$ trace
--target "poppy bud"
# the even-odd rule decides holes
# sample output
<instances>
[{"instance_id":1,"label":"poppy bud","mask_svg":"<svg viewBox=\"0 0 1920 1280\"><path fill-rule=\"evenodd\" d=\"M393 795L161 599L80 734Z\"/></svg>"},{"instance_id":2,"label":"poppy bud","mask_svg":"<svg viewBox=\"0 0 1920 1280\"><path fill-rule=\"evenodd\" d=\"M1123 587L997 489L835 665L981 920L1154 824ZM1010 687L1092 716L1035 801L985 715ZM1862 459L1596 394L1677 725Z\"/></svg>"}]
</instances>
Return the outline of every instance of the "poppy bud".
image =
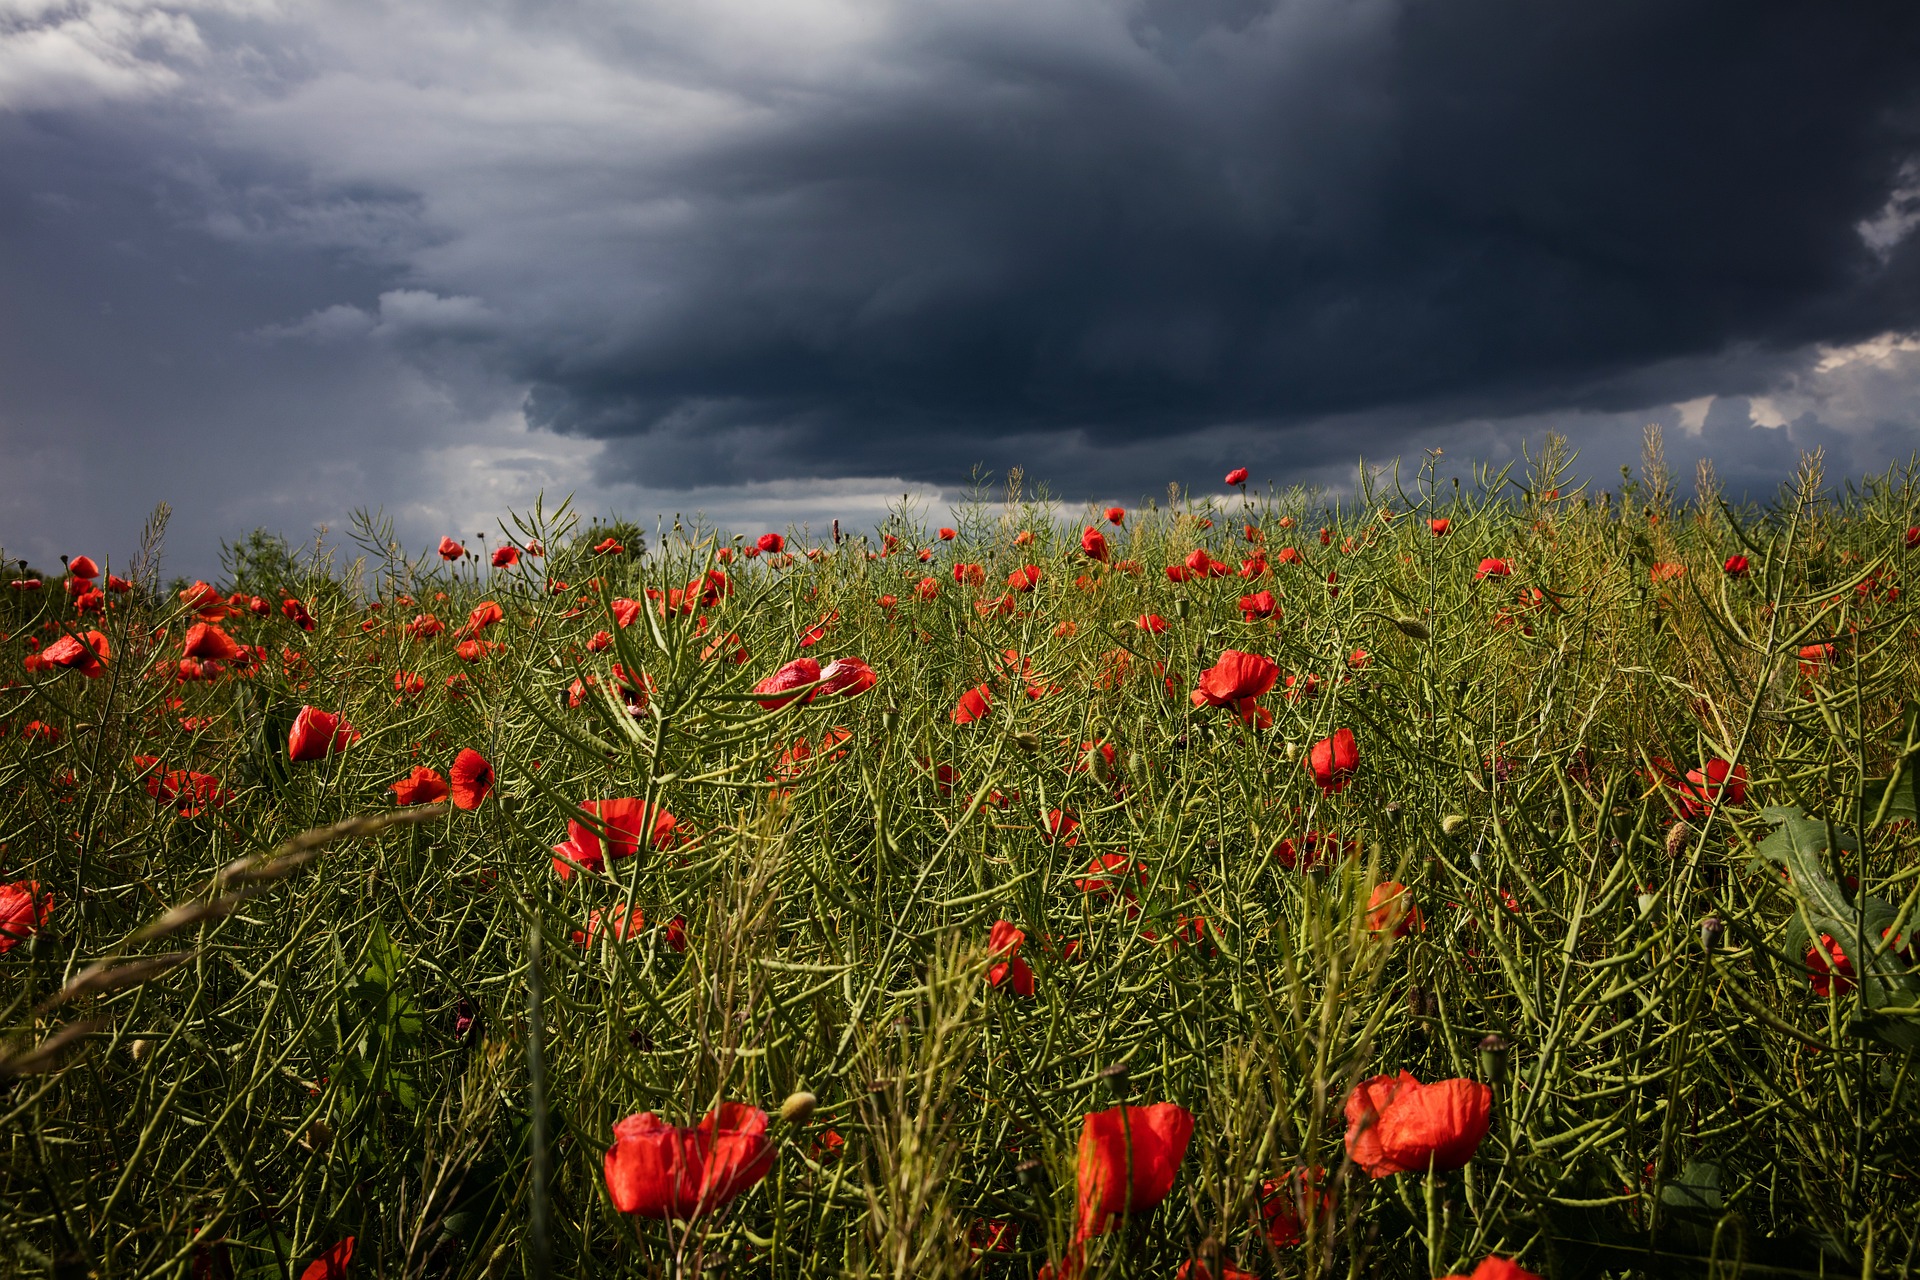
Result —
<instances>
[{"instance_id":1,"label":"poppy bud","mask_svg":"<svg viewBox=\"0 0 1920 1280\"><path fill-rule=\"evenodd\" d=\"M1403 634L1417 641L1424 641L1430 639L1431 631L1423 622L1410 616L1405 616L1393 619L1393 625Z\"/></svg>"},{"instance_id":2,"label":"poppy bud","mask_svg":"<svg viewBox=\"0 0 1920 1280\"><path fill-rule=\"evenodd\" d=\"M1636 899L1637 906L1641 918L1646 919L1654 913L1658 905L1658 895L1650 893L1639 893Z\"/></svg>"},{"instance_id":3,"label":"poppy bud","mask_svg":"<svg viewBox=\"0 0 1920 1280\"><path fill-rule=\"evenodd\" d=\"M1496 1083L1504 1078L1510 1043L1505 1037L1496 1032L1485 1036L1477 1045L1482 1075Z\"/></svg>"},{"instance_id":4,"label":"poppy bud","mask_svg":"<svg viewBox=\"0 0 1920 1280\"><path fill-rule=\"evenodd\" d=\"M1129 1065L1124 1062L1112 1064L1102 1069L1098 1074L1098 1078L1105 1081L1116 1097L1124 1099L1128 1092Z\"/></svg>"},{"instance_id":5,"label":"poppy bud","mask_svg":"<svg viewBox=\"0 0 1920 1280\"><path fill-rule=\"evenodd\" d=\"M817 1100L813 1092L797 1091L788 1096L780 1108L779 1115L784 1122L796 1125L805 1124L815 1110Z\"/></svg>"},{"instance_id":6,"label":"poppy bud","mask_svg":"<svg viewBox=\"0 0 1920 1280\"><path fill-rule=\"evenodd\" d=\"M1443 834L1450 838L1457 838L1467 830L1468 820L1464 815L1451 814L1443 817L1441 827Z\"/></svg>"},{"instance_id":7,"label":"poppy bud","mask_svg":"<svg viewBox=\"0 0 1920 1280\"><path fill-rule=\"evenodd\" d=\"M1700 924L1700 937L1703 950L1710 952L1718 949L1725 932L1725 924L1717 915L1709 915Z\"/></svg>"},{"instance_id":8,"label":"poppy bud","mask_svg":"<svg viewBox=\"0 0 1920 1280\"><path fill-rule=\"evenodd\" d=\"M1046 1182L1046 1170L1043 1162L1038 1159L1029 1159L1018 1164L1015 1170L1018 1181L1025 1188Z\"/></svg>"},{"instance_id":9,"label":"poppy bud","mask_svg":"<svg viewBox=\"0 0 1920 1280\"><path fill-rule=\"evenodd\" d=\"M1177 617L1184 619L1188 617L1190 612L1190 603L1188 599L1183 596L1175 600L1174 605L1174 609Z\"/></svg>"},{"instance_id":10,"label":"poppy bud","mask_svg":"<svg viewBox=\"0 0 1920 1280\"><path fill-rule=\"evenodd\" d=\"M1038 750L1040 743L1039 736L1029 731L1019 731L1013 735L1015 742L1024 750L1031 752Z\"/></svg>"},{"instance_id":11,"label":"poppy bud","mask_svg":"<svg viewBox=\"0 0 1920 1280\"><path fill-rule=\"evenodd\" d=\"M1668 858L1677 858L1693 838L1694 832L1688 823L1683 820L1677 822L1668 830L1665 840L1665 848Z\"/></svg>"},{"instance_id":12,"label":"poppy bud","mask_svg":"<svg viewBox=\"0 0 1920 1280\"><path fill-rule=\"evenodd\" d=\"M316 1154L326 1151L331 1142L333 1133L330 1127L323 1121L316 1119L308 1127L305 1138L305 1145Z\"/></svg>"}]
</instances>

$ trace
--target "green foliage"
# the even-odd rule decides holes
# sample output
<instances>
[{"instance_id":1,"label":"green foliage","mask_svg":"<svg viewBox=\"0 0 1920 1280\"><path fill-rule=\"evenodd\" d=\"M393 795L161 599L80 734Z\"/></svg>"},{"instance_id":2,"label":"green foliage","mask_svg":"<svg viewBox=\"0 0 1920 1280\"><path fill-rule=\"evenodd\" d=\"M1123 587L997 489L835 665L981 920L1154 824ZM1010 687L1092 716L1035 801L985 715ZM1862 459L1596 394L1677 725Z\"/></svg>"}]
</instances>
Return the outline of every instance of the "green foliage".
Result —
<instances>
[{"instance_id":1,"label":"green foliage","mask_svg":"<svg viewBox=\"0 0 1920 1280\"><path fill-rule=\"evenodd\" d=\"M1628 502L1570 492L1558 443L1521 475L1440 469L1336 503L1298 492L1188 500L1057 527L1020 480L953 515L951 543L903 508L883 532L747 559L729 537L681 527L642 559L636 530L534 512L513 536L548 549L509 568L402 555L380 515L356 515L357 565L297 556L247 590L298 593L318 626L247 613L219 624L264 659L181 682L179 596L114 601L106 675L27 669L27 648L83 621L52 591L2 651L18 682L0 693L0 885L33 882L54 897L45 925L0 956L0 1273L295 1276L328 1245L355 1236L354 1274L652 1276L1030 1276L1074 1247L1080 1120L1120 1099L1179 1102L1197 1123L1171 1196L1087 1247L1087 1276L1170 1277L1194 1257L1227 1257L1260 1277L1445 1276L1497 1252L1549 1277L1897 1275L1920 1255L1919 983L1911 959L1920 870L1913 676L1920 644L1903 540L1920 498L1903 472L1834 498L1809 466L1768 510L1675 501L1655 450ZM699 1225L624 1219L607 1198L601 1164L616 1120L644 1110L689 1125L723 1098L774 1110L796 1089L818 1096L810 1117L772 1121L773 1172ZM1345 1101L1357 1080L1402 1071L1489 1085L1493 1127L1465 1170L1372 1177L1347 1158ZM446 773L462 747L485 755L498 781L479 807L331 828L388 807L415 765ZM863 658L878 687L766 705L753 687L789 660ZM610 838L578 805L620 797L648 807L633 853L556 874L555 845ZM1193 704L1201 673L1230 648L1279 664L1258 711ZM324 761L290 762L287 737L303 705L343 716L360 737ZM1361 758L1349 785L1322 791L1306 764L1336 728L1352 729ZM989 980L998 920L1022 930L1034 995ZM1368 909L1389 880L1420 910L1399 939ZM1293 1238L1267 1234L1302 1185L1326 1196ZM991 693L985 717L959 725L951 711L969 688ZM1007 1224L1009 1251L975 1259L984 1223ZM1105 528L1111 564L1080 552L1081 523ZM1714 759L1745 766L1740 788L1703 782ZM1169 579L1196 550L1228 575ZM1275 617L1240 607L1252 591L1275 594ZM591 554L610 533L633 555Z\"/></svg>"}]
</instances>

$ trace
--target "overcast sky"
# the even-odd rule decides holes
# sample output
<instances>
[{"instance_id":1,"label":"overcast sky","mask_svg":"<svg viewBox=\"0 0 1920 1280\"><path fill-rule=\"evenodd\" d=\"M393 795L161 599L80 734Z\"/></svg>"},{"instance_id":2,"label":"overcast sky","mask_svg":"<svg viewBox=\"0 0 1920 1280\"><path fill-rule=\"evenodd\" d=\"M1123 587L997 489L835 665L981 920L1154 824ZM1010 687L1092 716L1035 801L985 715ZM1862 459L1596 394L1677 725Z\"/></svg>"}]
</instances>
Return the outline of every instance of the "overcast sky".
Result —
<instances>
[{"instance_id":1,"label":"overcast sky","mask_svg":"<svg viewBox=\"0 0 1920 1280\"><path fill-rule=\"evenodd\" d=\"M219 540L261 525L295 535L382 506L415 545L479 529L540 493L636 518L700 509L749 533L791 522L869 521L902 493L957 498L975 469L1020 465L1066 498L1131 501L1247 465L1257 480L1345 484L1361 455L1503 459L1557 427L1601 478L1635 455L1643 423L1663 422L1676 471L1709 453L1730 488L1768 492L1814 443L1840 473L1886 467L1920 442L1920 4L1474 0L403 0L0 0L0 547L47 566L62 552L125 555L156 500L174 505L170 571L209 572Z\"/></svg>"}]
</instances>

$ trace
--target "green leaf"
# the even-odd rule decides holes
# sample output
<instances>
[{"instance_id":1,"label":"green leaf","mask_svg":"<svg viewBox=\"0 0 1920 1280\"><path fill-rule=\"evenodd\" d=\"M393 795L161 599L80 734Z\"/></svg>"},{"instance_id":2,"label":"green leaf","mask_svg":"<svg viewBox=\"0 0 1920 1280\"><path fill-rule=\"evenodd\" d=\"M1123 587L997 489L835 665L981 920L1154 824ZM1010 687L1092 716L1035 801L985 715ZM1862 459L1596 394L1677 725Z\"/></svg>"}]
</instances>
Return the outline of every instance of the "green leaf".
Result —
<instances>
[{"instance_id":1,"label":"green leaf","mask_svg":"<svg viewBox=\"0 0 1920 1280\"><path fill-rule=\"evenodd\" d=\"M1724 1207L1723 1172L1718 1164L1710 1161L1690 1160L1685 1163L1679 1175L1664 1185L1660 1193L1661 1202L1670 1207L1685 1211L1716 1212Z\"/></svg>"}]
</instances>

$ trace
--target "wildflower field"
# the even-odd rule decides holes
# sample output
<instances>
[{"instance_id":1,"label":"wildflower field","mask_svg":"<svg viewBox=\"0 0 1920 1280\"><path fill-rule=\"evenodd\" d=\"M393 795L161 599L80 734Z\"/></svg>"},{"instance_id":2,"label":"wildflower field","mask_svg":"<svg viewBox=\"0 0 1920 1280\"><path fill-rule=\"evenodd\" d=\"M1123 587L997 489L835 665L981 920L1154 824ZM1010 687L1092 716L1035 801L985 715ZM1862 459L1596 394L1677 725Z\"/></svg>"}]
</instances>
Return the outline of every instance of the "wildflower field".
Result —
<instances>
[{"instance_id":1,"label":"wildflower field","mask_svg":"<svg viewBox=\"0 0 1920 1280\"><path fill-rule=\"evenodd\" d=\"M1610 491L1574 486L1562 440L1499 474L1441 459L1338 500L1248 482L1073 517L1014 482L932 526L904 508L873 534L668 527L647 549L550 511L410 555L371 517L349 538L216 583L161 581L161 523L126 566L75 553L62 575L9 564L0 613L0 1274L57 1277L1344 1277L1909 1276L1920 1259L1920 985L1911 934L1920 888L1920 630L1909 574L1920 561L1920 490L1907 469L1836 485L1810 457L1770 505L1727 505L1706 471L1683 497L1657 453Z\"/></svg>"}]
</instances>

